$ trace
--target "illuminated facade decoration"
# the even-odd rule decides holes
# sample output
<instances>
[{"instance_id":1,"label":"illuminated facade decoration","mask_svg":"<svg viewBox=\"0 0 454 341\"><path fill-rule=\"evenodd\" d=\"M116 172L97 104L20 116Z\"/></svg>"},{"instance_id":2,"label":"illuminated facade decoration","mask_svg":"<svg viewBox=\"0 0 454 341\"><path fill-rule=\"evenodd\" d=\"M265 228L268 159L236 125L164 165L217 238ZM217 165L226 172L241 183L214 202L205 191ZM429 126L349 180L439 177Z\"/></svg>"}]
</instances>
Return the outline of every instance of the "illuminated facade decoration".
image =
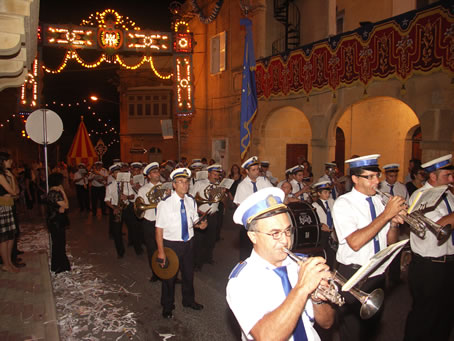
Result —
<instances>
[{"instance_id":1,"label":"illuminated facade decoration","mask_svg":"<svg viewBox=\"0 0 454 341\"><path fill-rule=\"evenodd\" d=\"M33 63L32 72L29 72L28 76L25 82L21 88L21 104L23 107L36 108L38 101L38 75L39 69L38 64L38 60L36 57Z\"/></svg>"},{"instance_id":2,"label":"illuminated facade decoration","mask_svg":"<svg viewBox=\"0 0 454 341\"><path fill-rule=\"evenodd\" d=\"M192 60L191 56L187 55L177 55L175 59L176 67L175 65L176 77L175 81L176 95L176 112L178 116L191 116L193 112L193 94L192 69Z\"/></svg>"},{"instance_id":3,"label":"illuminated facade decoration","mask_svg":"<svg viewBox=\"0 0 454 341\"><path fill-rule=\"evenodd\" d=\"M44 65L39 66L47 73L55 74L62 72L66 67L69 61L74 60L85 68L95 68L104 63L118 64L123 68L130 70L135 70L148 63L156 76L161 79L166 80L174 77L175 83L175 97L179 99L176 108L177 116L188 116L193 114L192 66L193 38L187 22L178 19L173 26L173 32L160 32L148 30L141 30L133 21L113 10L108 9L102 12L97 12L81 22L81 26L65 25L44 25L42 42L44 46L64 48L67 50L60 65L54 69ZM159 71L153 59L154 54L174 54L174 60L175 72L166 74ZM102 52L96 61L86 62L79 53L80 49L92 49ZM127 51L142 54L138 62L134 65L127 64L122 53ZM28 101L25 88L30 88L31 77L24 85L22 103L36 103L37 94L33 100ZM39 69L38 63L35 68ZM174 76L178 73L178 77Z\"/></svg>"},{"instance_id":4,"label":"illuminated facade decoration","mask_svg":"<svg viewBox=\"0 0 454 341\"><path fill-rule=\"evenodd\" d=\"M57 45L62 47L73 48L82 48L80 47L89 48L95 48L96 44L96 29L90 29L79 27L76 29L72 29L65 26L58 26L55 25L51 26L45 26L45 34L44 45Z\"/></svg>"}]
</instances>

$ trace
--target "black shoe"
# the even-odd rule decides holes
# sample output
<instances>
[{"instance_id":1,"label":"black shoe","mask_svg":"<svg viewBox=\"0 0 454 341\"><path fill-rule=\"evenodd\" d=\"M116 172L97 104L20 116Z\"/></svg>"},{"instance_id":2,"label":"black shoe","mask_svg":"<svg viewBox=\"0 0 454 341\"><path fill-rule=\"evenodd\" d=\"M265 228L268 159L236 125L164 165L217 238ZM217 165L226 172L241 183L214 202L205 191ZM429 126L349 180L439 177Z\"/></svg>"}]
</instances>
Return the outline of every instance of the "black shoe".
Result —
<instances>
[{"instance_id":1,"label":"black shoe","mask_svg":"<svg viewBox=\"0 0 454 341\"><path fill-rule=\"evenodd\" d=\"M18 262L18 263L22 262L22 258L18 257L17 256L15 260L12 261L14 262Z\"/></svg>"},{"instance_id":2,"label":"black shoe","mask_svg":"<svg viewBox=\"0 0 454 341\"><path fill-rule=\"evenodd\" d=\"M184 307L190 308L194 310L201 310L205 307L203 305L198 303L194 301L190 304L183 304Z\"/></svg>"},{"instance_id":3,"label":"black shoe","mask_svg":"<svg viewBox=\"0 0 454 341\"><path fill-rule=\"evenodd\" d=\"M169 319L173 318L173 313L172 309L169 309L163 308L162 315L165 319Z\"/></svg>"},{"instance_id":4,"label":"black shoe","mask_svg":"<svg viewBox=\"0 0 454 341\"><path fill-rule=\"evenodd\" d=\"M12 263L15 267L20 268L24 267L27 265L24 263L20 263L16 261L13 261Z\"/></svg>"},{"instance_id":5,"label":"black shoe","mask_svg":"<svg viewBox=\"0 0 454 341\"><path fill-rule=\"evenodd\" d=\"M24 251L18 250L17 251L18 256L19 255L24 254Z\"/></svg>"},{"instance_id":6,"label":"black shoe","mask_svg":"<svg viewBox=\"0 0 454 341\"><path fill-rule=\"evenodd\" d=\"M124 257L124 253L120 253L122 254L118 254L117 258L120 259L122 259Z\"/></svg>"}]
</instances>

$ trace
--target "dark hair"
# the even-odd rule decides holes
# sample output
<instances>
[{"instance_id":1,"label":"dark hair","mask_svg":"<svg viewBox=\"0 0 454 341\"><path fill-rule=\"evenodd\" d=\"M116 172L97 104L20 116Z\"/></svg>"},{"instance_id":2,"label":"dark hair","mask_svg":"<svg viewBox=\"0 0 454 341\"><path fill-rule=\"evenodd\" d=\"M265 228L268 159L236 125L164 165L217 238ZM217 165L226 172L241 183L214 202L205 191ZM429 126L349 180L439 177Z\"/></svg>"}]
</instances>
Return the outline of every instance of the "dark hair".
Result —
<instances>
[{"instance_id":1,"label":"dark hair","mask_svg":"<svg viewBox=\"0 0 454 341\"><path fill-rule=\"evenodd\" d=\"M49 187L52 187L62 185L64 177L63 178L63 174L59 173L53 173L49 175L48 179Z\"/></svg>"},{"instance_id":2,"label":"dark hair","mask_svg":"<svg viewBox=\"0 0 454 341\"><path fill-rule=\"evenodd\" d=\"M362 167L350 168L350 176L357 176L362 175L364 171L381 172L380 168L377 166L364 166L366 167Z\"/></svg>"},{"instance_id":3,"label":"dark hair","mask_svg":"<svg viewBox=\"0 0 454 341\"><path fill-rule=\"evenodd\" d=\"M0 174L4 175L5 174L5 170L4 161L6 161L10 159L11 157L9 153L5 152L0 152Z\"/></svg>"},{"instance_id":4,"label":"dark hair","mask_svg":"<svg viewBox=\"0 0 454 341\"><path fill-rule=\"evenodd\" d=\"M415 165L411 170L410 176L413 181L415 179L417 174L419 173L417 172L424 171L424 170L420 165L416 165L415 163Z\"/></svg>"},{"instance_id":5,"label":"dark hair","mask_svg":"<svg viewBox=\"0 0 454 341\"><path fill-rule=\"evenodd\" d=\"M233 164L230 171L230 175L228 176L232 176L233 174L233 169L236 167L238 170L238 174L242 175L241 174L241 167L240 169L239 165L235 164Z\"/></svg>"}]
</instances>

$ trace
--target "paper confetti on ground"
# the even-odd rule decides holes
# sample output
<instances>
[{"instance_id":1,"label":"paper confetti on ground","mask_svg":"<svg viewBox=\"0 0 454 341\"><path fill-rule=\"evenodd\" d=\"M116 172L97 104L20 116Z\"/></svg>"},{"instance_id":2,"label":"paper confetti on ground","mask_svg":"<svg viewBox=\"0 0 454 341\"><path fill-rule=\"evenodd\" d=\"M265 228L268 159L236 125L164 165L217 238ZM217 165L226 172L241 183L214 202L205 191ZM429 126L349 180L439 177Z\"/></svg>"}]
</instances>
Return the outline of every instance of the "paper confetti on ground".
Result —
<instances>
[{"instance_id":1,"label":"paper confetti on ground","mask_svg":"<svg viewBox=\"0 0 454 341\"><path fill-rule=\"evenodd\" d=\"M111 283L106 280L107 274L103 273L90 264L82 264L81 260L72 257L69 246L67 246L67 254L71 263L72 271L58 274L52 273L52 282L56 304L61 339L69 341L78 340L127 340L136 339L136 322L134 313L129 311L122 300L126 296L132 296L138 298L140 295L131 291L132 284L127 289L115 283ZM25 224L21 225L21 235L18 248L26 252L49 251L49 235L44 224Z\"/></svg>"}]
</instances>

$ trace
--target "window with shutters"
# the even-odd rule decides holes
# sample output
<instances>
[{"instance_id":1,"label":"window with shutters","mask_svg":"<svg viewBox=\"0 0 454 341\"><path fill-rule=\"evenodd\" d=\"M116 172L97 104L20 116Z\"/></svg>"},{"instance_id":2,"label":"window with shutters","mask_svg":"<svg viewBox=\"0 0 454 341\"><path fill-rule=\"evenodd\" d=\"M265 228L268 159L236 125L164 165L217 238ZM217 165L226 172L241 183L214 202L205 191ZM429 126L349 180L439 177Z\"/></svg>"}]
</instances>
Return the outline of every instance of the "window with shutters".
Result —
<instances>
[{"instance_id":1,"label":"window with shutters","mask_svg":"<svg viewBox=\"0 0 454 341\"><path fill-rule=\"evenodd\" d=\"M148 90L146 91L131 91L128 95L128 114L130 118L153 117L166 118L170 117L171 109L171 90Z\"/></svg>"},{"instance_id":2,"label":"window with shutters","mask_svg":"<svg viewBox=\"0 0 454 341\"><path fill-rule=\"evenodd\" d=\"M211 74L216 74L222 72L226 70L226 33L225 31L213 36L210 40L211 62Z\"/></svg>"}]
</instances>

